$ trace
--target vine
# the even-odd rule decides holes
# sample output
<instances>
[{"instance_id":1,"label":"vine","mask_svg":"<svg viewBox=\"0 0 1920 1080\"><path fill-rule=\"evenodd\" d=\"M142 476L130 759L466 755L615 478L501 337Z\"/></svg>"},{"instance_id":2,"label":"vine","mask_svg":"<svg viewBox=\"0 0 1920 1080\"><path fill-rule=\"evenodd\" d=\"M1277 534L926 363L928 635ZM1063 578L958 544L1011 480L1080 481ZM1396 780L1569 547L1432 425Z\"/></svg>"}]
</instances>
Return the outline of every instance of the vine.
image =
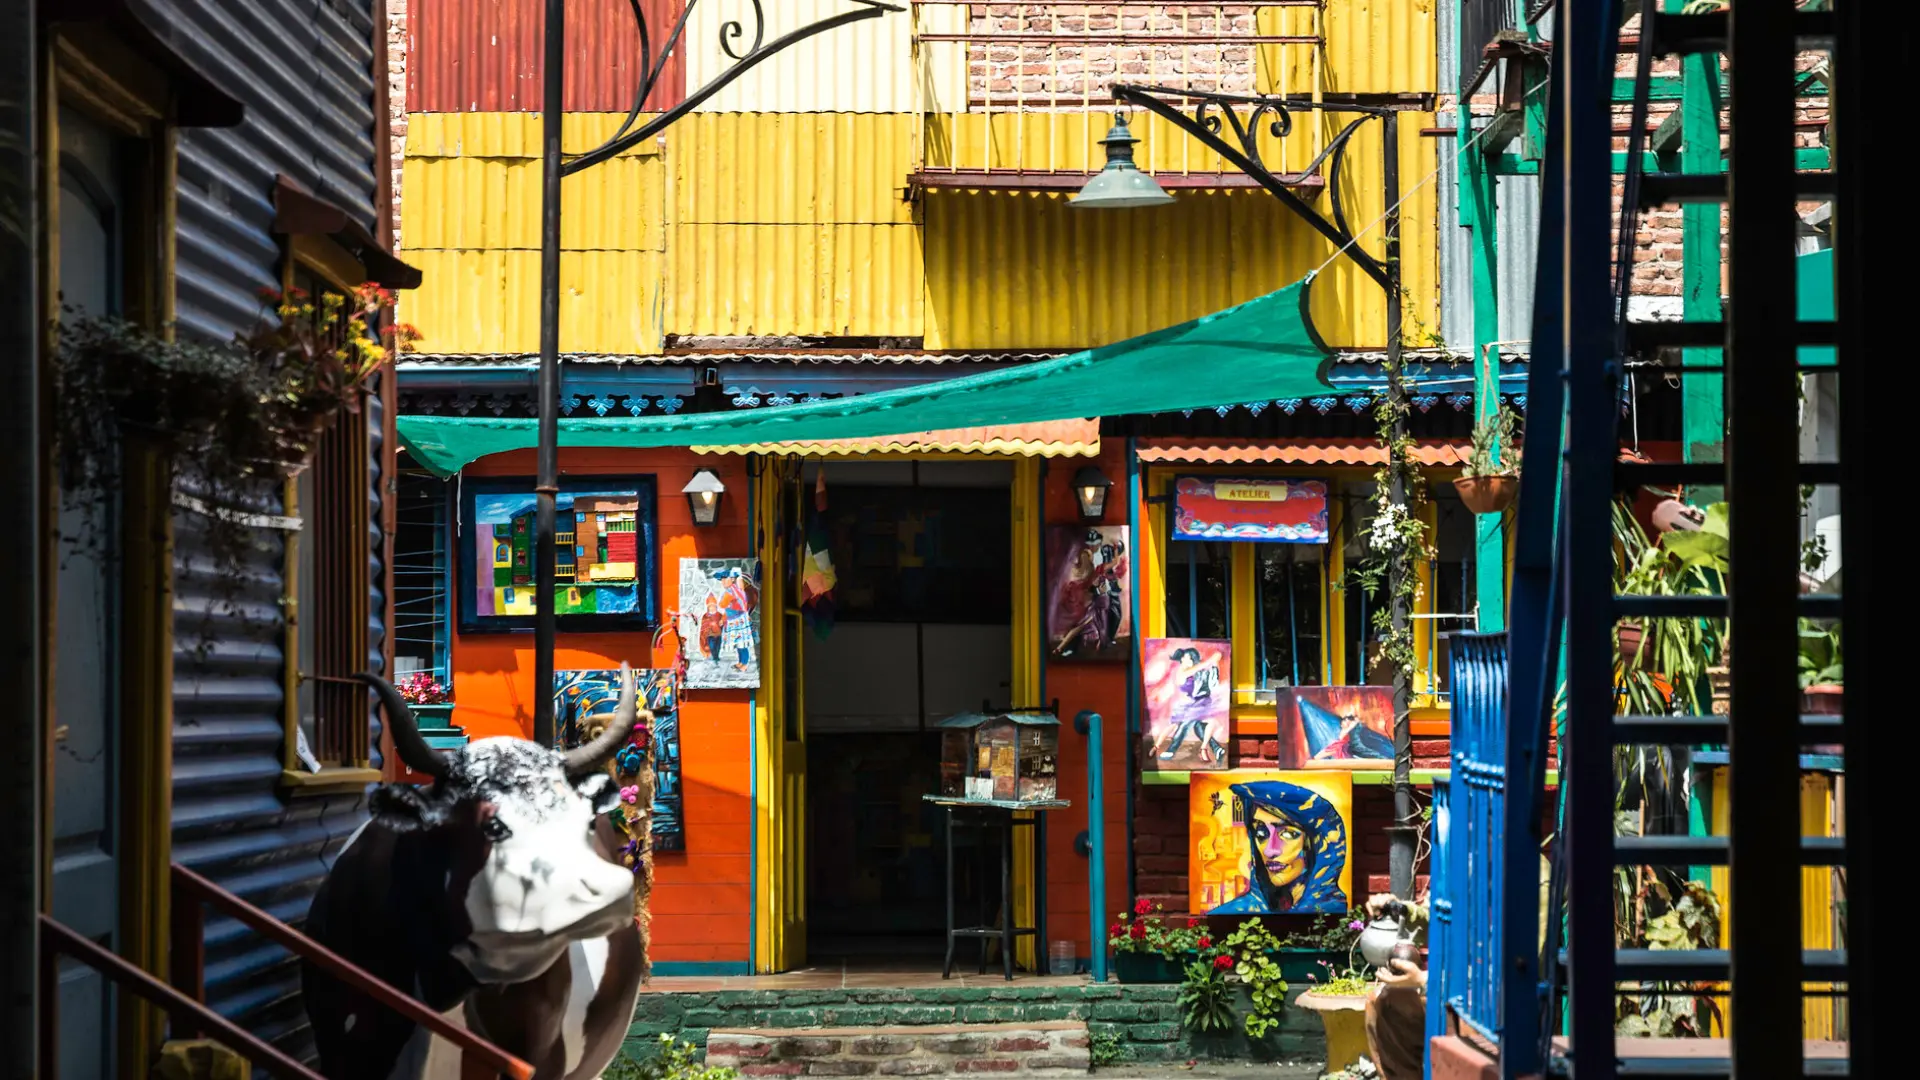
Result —
<instances>
[{"instance_id":1,"label":"vine","mask_svg":"<svg viewBox=\"0 0 1920 1080\"><path fill-rule=\"evenodd\" d=\"M1417 558L1431 557L1422 513L1427 496L1410 458L1414 442L1403 423L1409 411L1403 380L1403 363L1392 357L1384 364L1388 387L1373 407L1378 441L1387 454L1374 475L1375 514L1368 528L1368 546L1372 554L1369 567L1357 575L1369 594L1377 596L1384 588L1387 600L1371 613L1371 622L1380 642L1381 660L1392 665L1397 678L1412 680L1416 661L1411 624L1395 626L1394 611L1402 603L1410 610L1421 596L1421 585L1413 564ZM1404 497L1399 502L1393 498L1396 482Z\"/></svg>"}]
</instances>

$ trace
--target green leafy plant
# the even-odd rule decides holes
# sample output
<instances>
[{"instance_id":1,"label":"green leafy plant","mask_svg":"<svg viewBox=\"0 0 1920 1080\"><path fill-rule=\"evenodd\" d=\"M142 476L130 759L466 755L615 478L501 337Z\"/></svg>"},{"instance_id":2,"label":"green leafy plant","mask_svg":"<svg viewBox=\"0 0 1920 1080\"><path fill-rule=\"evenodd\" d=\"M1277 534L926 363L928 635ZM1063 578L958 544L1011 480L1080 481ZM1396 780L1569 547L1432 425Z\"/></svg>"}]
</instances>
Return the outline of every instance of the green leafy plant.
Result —
<instances>
[{"instance_id":1,"label":"green leafy plant","mask_svg":"<svg viewBox=\"0 0 1920 1080\"><path fill-rule=\"evenodd\" d=\"M1322 951L1345 951L1351 946L1353 935L1348 925L1351 917L1328 914L1319 916L1305 929L1292 931L1281 942L1282 948L1307 949Z\"/></svg>"},{"instance_id":2,"label":"green leafy plant","mask_svg":"<svg viewBox=\"0 0 1920 1080\"><path fill-rule=\"evenodd\" d=\"M1637 629L1639 642L1629 649L1623 641L1618 662L1623 710L1634 715L1659 715L1677 711L1696 716L1704 712L1700 686L1725 634L1722 620L1664 616L1622 626L1616 633ZM1698 531L1666 533L1657 542L1647 534L1624 501L1613 506L1613 536L1615 544L1615 591L1623 594L1669 596L1709 593L1717 589L1707 575L1724 567L1725 506L1707 511L1707 525Z\"/></svg>"},{"instance_id":3,"label":"green leafy plant","mask_svg":"<svg viewBox=\"0 0 1920 1080\"><path fill-rule=\"evenodd\" d=\"M602 1073L602 1080L737 1080L738 1071L729 1067L710 1067L704 1064L701 1051L691 1043L675 1040L670 1034L661 1034L657 1052L642 1059L637 1059L624 1052Z\"/></svg>"},{"instance_id":4,"label":"green leafy plant","mask_svg":"<svg viewBox=\"0 0 1920 1080\"><path fill-rule=\"evenodd\" d=\"M1477 421L1472 432L1469 458L1462 471L1464 477L1517 477L1520 471L1521 449L1518 437L1518 417L1509 406L1501 403L1493 414Z\"/></svg>"},{"instance_id":5,"label":"green leafy plant","mask_svg":"<svg viewBox=\"0 0 1920 1080\"><path fill-rule=\"evenodd\" d=\"M1198 959L1187 964L1177 1001L1182 1011L1183 1023L1191 1030L1204 1033L1222 1032L1230 1029L1234 1023L1233 992L1226 978L1233 965L1231 958L1222 954L1209 959Z\"/></svg>"},{"instance_id":6,"label":"green leafy plant","mask_svg":"<svg viewBox=\"0 0 1920 1080\"><path fill-rule=\"evenodd\" d=\"M1827 623L1802 617L1799 623L1799 653L1798 657L1799 685L1803 689L1818 685L1844 685L1841 629L1838 622Z\"/></svg>"},{"instance_id":7,"label":"green leafy plant","mask_svg":"<svg viewBox=\"0 0 1920 1080\"><path fill-rule=\"evenodd\" d=\"M1258 920L1249 919L1242 922L1226 939L1222 946L1235 958L1233 971L1250 992L1251 1006L1245 1021L1245 1030L1250 1038L1261 1039L1278 1024L1281 1012L1285 1008L1288 985L1272 954L1279 951L1281 944Z\"/></svg>"},{"instance_id":8,"label":"green leafy plant","mask_svg":"<svg viewBox=\"0 0 1920 1080\"><path fill-rule=\"evenodd\" d=\"M1315 993L1325 996L1360 996L1366 993L1373 979L1373 973L1363 965L1355 964L1350 958L1347 964L1339 968L1326 961L1320 961L1319 965L1323 970L1323 975L1309 975Z\"/></svg>"},{"instance_id":9,"label":"green leafy plant","mask_svg":"<svg viewBox=\"0 0 1920 1080\"><path fill-rule=\"evenodd\" d=\"M1096 1068L1126 1063L1133 1059L1132 1049L1115 1030L1094 1030L1089 1032L1089 1063Z\"/></svg>"}]
</instances>

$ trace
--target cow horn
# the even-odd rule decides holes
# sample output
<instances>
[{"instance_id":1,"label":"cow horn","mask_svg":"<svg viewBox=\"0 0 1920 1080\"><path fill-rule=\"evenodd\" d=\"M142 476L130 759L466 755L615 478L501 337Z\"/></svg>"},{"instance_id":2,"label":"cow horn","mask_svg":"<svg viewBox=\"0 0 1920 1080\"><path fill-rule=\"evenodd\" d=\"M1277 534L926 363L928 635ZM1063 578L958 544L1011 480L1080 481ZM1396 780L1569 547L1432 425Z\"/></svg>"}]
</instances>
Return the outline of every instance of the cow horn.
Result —
<instances>
[{"instance_id":1,"label":"cow horn","mask_svg":"<svg viewBox=\"0 0 1920 1080\"><path fill-rule=\"evenodd\" d=\"M630 666L624 663L621 667L621 694L615 714L598 736L586 743L564 754L564 769L569 777L577 777L596 771L625 744L638 718L635 678Z\"/></svg>"},{"instance_id":2,"label":"cow horn","mask_svg":"<svg viewBox=\"0 0 1920 1080\"><path fill-rule=\"evenodd\" d=\"M449 767L445 757L427 745L419 732L416 718L402 696L393 685L383 679L368 673L358 673L354 677L372 688L382 703L395 750L401 761L414 772L440 779L447 775Z\"/></svg>"}]
</instances>

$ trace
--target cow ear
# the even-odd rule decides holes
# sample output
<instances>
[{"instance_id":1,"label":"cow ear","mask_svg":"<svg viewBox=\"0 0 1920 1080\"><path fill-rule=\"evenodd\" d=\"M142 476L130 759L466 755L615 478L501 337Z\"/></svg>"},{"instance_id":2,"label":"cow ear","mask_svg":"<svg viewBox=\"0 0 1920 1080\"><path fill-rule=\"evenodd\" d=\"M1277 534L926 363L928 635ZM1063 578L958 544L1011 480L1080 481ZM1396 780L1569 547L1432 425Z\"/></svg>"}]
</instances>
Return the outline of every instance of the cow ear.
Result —
<instances>
[{"instance_id":1,"label":"cow ear","mask_svg":"<svg viewBox=\"0 0 1920 1080\"><path fill-rule=\"evenodd\" d=\"M618 789L611 777L603 772L595 772L573 783L576 792L591 803L596 815L610 813L619 803Z\"/></svg>"},{"instance_id":2,"label":"cow ear","mask_svg":"<svg viewBox=\"0 0 1920 1080\"><path fill-rule=\"evenodd\" d=\"M430 788L423 788L410 784L395 783L378 786L368 796L368 809L373 820L398 833L430 830L445 824L449 819L454 800L437 784Z\"/></svg>"}]
</instances>

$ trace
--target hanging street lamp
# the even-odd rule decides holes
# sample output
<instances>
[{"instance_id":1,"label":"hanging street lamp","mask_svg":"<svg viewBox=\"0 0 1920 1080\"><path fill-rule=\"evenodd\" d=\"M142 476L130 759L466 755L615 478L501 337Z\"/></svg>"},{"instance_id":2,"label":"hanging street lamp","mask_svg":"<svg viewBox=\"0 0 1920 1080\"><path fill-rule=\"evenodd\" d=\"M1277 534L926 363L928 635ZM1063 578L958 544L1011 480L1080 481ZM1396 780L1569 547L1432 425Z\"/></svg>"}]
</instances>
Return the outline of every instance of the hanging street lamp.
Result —
<instances>
[{"instance_id":1,"label":"hanging street lamp","mask_svg":"<svg viewBox=\"0 0 1920 1080\"><path fill-rule=\"evenodd\" d=\"M1113 126L1101 141L1106 148L1107 160L1102 170L1094 175L1070 201L1074 207L1085 209L1117 209L1162 206L1171 204L1175 199L1164 191L1151 175L1139 169L1135 163L1133 147L1139 140L1131 133L1124 113L1115 113Z\"/></svg>"}]
</instances>

